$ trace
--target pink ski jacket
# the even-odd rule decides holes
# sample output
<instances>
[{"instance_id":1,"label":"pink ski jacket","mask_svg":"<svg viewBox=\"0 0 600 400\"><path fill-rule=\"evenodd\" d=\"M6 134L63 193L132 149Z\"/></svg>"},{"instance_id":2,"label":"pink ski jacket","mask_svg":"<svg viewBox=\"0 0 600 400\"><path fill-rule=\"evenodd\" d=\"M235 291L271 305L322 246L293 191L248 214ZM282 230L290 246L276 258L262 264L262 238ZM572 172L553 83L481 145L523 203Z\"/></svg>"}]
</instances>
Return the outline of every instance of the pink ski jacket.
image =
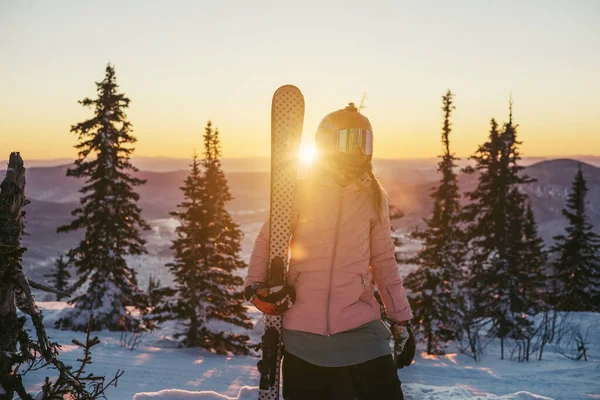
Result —
<instances>
[{"instance_id":1,"label":"pink ski jacket","mask_svg":"<svg viewBox=\"0 0 600 400\"><path fill-rule=\"evenodd\" d=\"M379 220L370 195L370 188L361 188L354 183L343 187L326 174L299 180L297 185L290 250L291 256L287 276L288 284L295 286L297 296L295 304L283 317L284 328L324 335L331 335L355 328L368 322L381 318L380 306L374 296L373 278L381 295L387 315L393 320L400 321L411 319L412 314L395 258L395 247L392 241L387 203L383 224ZM265 282L269 259L269 220L263 226L255 242L249 265L245 286L255 282Z\"/></svg>"}]
</instances>

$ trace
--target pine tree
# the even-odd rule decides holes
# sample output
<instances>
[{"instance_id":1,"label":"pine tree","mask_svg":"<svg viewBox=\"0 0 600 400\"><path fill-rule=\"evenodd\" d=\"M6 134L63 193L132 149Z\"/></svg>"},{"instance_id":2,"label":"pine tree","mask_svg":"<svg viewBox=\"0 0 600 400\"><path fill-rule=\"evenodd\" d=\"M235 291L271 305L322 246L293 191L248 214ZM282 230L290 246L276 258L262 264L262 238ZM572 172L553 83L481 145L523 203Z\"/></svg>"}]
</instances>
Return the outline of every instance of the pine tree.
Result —
<instances>
[{"instance_id":1,"label":"pine tree","mask_svg":"<svg viewBox=\"0 0 600 400\"><path fill-rule=\"evenodd\" d=\"M453 109L453 95L449 89L443 98L444 120L442 130L442 142L444 151L438 166L438 171L442 176L440 184L431 194L434 201L432 216L425 221L426 230L414 232L412 236L422 241L423 245L422 249L413 261L418 264L418 268L407 277L405 284L411 291L410 297L416 319L427 343L427 354L443 354L444 343L457 337L461 320L462 300L460 296L459 286L462 281L462 265L465 254L460 226L460 195L455 171L457 159L450 150L450 137L451 127L450 116Z\"/></svg>"},{"instance_id":2,"label":"pine tree","mask_svg":"<svg viewBox=\"0 0 600 400\"><path fill-rule=\"evenodd\" d=\"M196 154L194 154L190 173L181 188L185 198L177 207L182 211L174 211L169 214L178 219L181 224L176 229L177 236L171 247L175 254L175 260L167 265L174 276L176 287L172 292L177 297L168 299L168 303L158 308L155 313L165 320L182 320L186 330L176 336L185 336L184 343L189 346L195 346L201 344L201 322L203 311L200 300L200 287L202 283L202 243L206 242L206 236L204 228L207 224L207 211L203 203L204 180L201 174L200 165Z\"/></svg>"},{"instance_id":3,"label":"pine tree","mask_svg":"<svg viewBox=\"0 0 600 400\"><path fill-rule=\"evenodd\" d=\"M495 181L498 174L502 144L496 121L492 118L488 141L481 145L471 159L476 161L474 167L468 166L462 171L468 174L479 172L478 185L475 190L465 194L470 201L463 209L462 218L467 225L465 232L465 244L469 251L466 262L467 266L465 279L462 285L466 298L464 310L465 315L463 331L469 342L469 349L475 359L479 359L480 348L478 344L479 326L488 315L490 302L492 298L490 273L491 265L490 259L495 243L495 236L494 221L498 219L498 210L494 207L498 194L498 189Z\"/></svg>"},{"instance_id":4,"label":"pine tree","mask_svg":"<svg viewBox=\"0 0 600 400\"><path fill-rule=\"evenodd\" d=\"M536 222L530 203L513 199L507 203L516 209L510 211L508 220L509 232L508 271L512 276L507 287L507 297L510 308L505 311L509 317L506 327L508 336L516 340L524 342L529 346L529 340L534 334L534 316L546 308L542 293L546 289L545 274L547 258L542 239L538 235ZM521 360L528 359L529 350L526 354L522 354Z\"/></svg>"},{"instance_id":5,"label":"pine tree","mask_svg":"<svg viewBox=\"0 0 600 400\"><path fill-rule=\"evenodd\" d=\"M64 292L68 292L69 280L71 276L68 268L68 264L64 258L64 255L61 254L56 260L54 264L55 268L50 274L44 275L49 278L49 282L52 286L60 291ZM55 300L60 301L68 296L64 294L58 293Z\"/></svg>"},{"instance_id":6,"label":"pine tree","mask_svg":"<svg viewBox=\"0 0 600 400\"><path fill-rule=\"evenodd\" d=\"M208 260L211 267L207 271L205 278L209 291L208 296L207 319L214 319L223 321L251 329L252 326L244 305L243 286L243 278L234 274L235 270L246 268L246 264L240 257L242 233L239 227L225 208L226 203L233 199L230 193L227 180L221 166L220 158L221 154L219 134L218 129L211 133L211 122L209 121L205 130L205 158L204 162L206 191L204 192L209 196L207 203L214 211L211 223L214 237L214 252ZM232 337L231 344L242 343L248 338L244 337Z\"/></svg>"},{"instance_id":7,"label":"pine tree","mask_svg":"<svg viewBox=\"0 0 600 400\"><path fill-rule=\"evenodd\" d=\"M155 312L159 320L179 320L184 328L175 336L184 338L183 344L190 347L199 346L219 354L235 353L240 354L248 354L247 342L250 338L246 335L222 332L210 325L212 321L222 321L249 329L252 325L243 304L242 278L234 274L235 270L246 267L245 263L239 258L241 232L225 208L225 204L232 199L225 176L221 168L218 131L213 131L210 121L205 129L204 140L204 158L201 166L196 154L193 158L190 173L181 188L184 194L184 199L178 206L179 211L170 213L182 223L176 230L177 237L173 242L172 248L175 253L175 260L166 265L175 277L176 286L169 297Z\"/></svg>"},{"instance_id":8,"label":"pine tree","mask_svg":"<svg viewBox=\"0 0 600 400\"><path fill-rule=\"evenodd\" d=\"M147 306L145 296L138 286L135 271L126 264L125 256L145 254L145 240L141 237L140 230L150 228L141 216L141 210L137 205L140 196L133 190L146 182L132 175L139 170L131 164L130 159L136 139L132 134L131 124L126 117L125 111L131 101L123 94L118 92L114 67L108 64L103 81L96 83L98 97L94 99L86 98L79 103L94 110L94 117L71 127L71 131L78 136L79 143L75 146L79 152L74 168L68 168L67 176L86 179L81 191L80 206L71 212L75 219L69 224L58 228L58 232L64 232L84 230L84 237L77 246L68 252L69 263L76 267L77 277L74 287L84 287L85 291L73 299L74 308L65 312L55 325L63 329L85 330L90 314L94 314L92 330L140 330L140 321L132 315L132 309L145 310Z\"/></svg>"},{"instance_id":9,"label":"pine tree","mask_svg":"<svg viewBox=\"0 0 600 400\"><path fill-rule=\"evenodd\" d=\"M148 302L149 307L153 309L159 306L162 302L163 298L165 295L160 281L155 276L151 274L149 277L147 289L146 294L147 294Z\"/></svg>"},{"instance_id":10,"label":"pine tree","mask_svg":"<svg viewBox=\"0 0 600 400\"><path fill-rule=\"evenodd\" d=\"M598 311L600 299L600 236L594 232L585 212L588 187L582 171L580 163L572 185L572 191L568 197L566 207L561 211L568 221L568 225L565 229L566 233L554 237L555 243L551 250L559 255L554 264L555 277L558 282L558 308L567 311Z\"/></svg>"},{"instance_id":11,"label":"pine tree","mask_svg":"<svg viewBox=\"0 0 600 400\"><path fill-rule=\"evenodd\" d=\"M544 299L543 291L548 289L546 288L547 254L543 240L538 234L537 225L530 202L528 200L524 218L523 247L523 252L521 252L522 265L519 278L520 288L519 295L523 302L516 310L518 313L519 310L532 316L547 308Z\"/></svg>"},{"instance_id":12,"label":"pine tree","mask_svg":"<svg viewBox=\"0 0 600 400\"><path fill-rule=\"evenodd\" d=\"M521 297L522 287L520 280L522 276L525 228L524 224L527 196L519 190L519 186L534 181L522 172L523 168L518 162L521 158L518 149L521 143L517 139L517 126L513 124L511 100L509 120L499 132L497 122L492 118L489 140L481 146L471 158L476 163L475 167L468 167L463 171L470 173L479 172L478 185L475 190L466 194L471 203L464 207L463 219L469 224L466 232L469 245L469 272L466 284L470 299L471 313L478 317L489 317L493 321L496 335L501 339L501 357L504 357L504 338L510 335L514 335L530 324L521 314L525 303Z\"/></svg>"}]
</instances>

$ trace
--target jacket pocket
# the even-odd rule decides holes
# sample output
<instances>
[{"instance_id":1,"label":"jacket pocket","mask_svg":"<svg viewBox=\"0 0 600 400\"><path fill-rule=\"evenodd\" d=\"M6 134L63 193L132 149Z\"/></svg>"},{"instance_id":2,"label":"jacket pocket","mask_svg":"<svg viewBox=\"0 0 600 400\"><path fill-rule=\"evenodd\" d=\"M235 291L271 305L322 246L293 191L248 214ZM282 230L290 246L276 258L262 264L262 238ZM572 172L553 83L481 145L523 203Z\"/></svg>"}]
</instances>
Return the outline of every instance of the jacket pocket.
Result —
<instances>
[{"instance_id":1,"label":"jacket pocket","mask_svg":"<svg viewBox=\"0 0 600 400\"><path fill-rule=\"evenodd\" d=\"M362 292L359 298L359 300L371 306L374 306L372 301L374 297L372 291L372 287L370 273L365 274L359 274L360 279L362 286Z\"/></svg>"},{"instance_id":2,"label":"jacket pocket","mask_svg":"<svg viewBox=\"0 0 600 400\"><path fill-rule=\"evenodd\" d=\"M292 286L296 287L296 285L299 280L302 273L303 272L300 271L296 272L296 273L292 283Z\"/></svg>"}]
</instances>

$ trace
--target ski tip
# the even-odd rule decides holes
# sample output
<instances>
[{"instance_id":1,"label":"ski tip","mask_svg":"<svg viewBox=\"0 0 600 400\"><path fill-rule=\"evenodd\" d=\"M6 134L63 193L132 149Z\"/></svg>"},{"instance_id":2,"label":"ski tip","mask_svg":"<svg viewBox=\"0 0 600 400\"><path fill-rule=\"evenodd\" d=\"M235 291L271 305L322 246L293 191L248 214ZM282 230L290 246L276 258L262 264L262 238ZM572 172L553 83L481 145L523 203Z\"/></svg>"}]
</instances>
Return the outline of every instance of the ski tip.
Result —
<instances>
[{"instance_id":1,"label":"ski tip","mask_svg":"<svg viewBox=\"0 0 600 400\"><path fill-rule=\"evenodd\" d=\"M300 89L294 85L288 84L280 87L274 92L276 93L286 91L296 91L300 93L301 93Z\"/></svg>"}]
</instances>

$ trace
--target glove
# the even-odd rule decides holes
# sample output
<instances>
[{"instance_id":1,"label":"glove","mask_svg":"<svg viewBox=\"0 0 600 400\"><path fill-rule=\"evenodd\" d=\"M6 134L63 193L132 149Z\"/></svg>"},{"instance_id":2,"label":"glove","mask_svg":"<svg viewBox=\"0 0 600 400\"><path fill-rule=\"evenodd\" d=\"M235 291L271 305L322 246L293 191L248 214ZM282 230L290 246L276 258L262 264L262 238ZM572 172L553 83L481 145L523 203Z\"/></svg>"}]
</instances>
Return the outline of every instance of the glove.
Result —
<instances>
[{"instance_id":1,"label":"glove","mask_svg":"<svg viewBox=\"0 0 600 400\"><path fill-rule=\"evenodd\" d=\"M244 297L258 308L262 312L268 315L277 316L284 314L288 310L289 310L295 301L296 294L293 286L282 285L270 286L261 282L256 282L247 286L244 292Z\"/></svg>"},{"instance_id":2,"label":"glove","mask_svg":"<svg viewBox=\"0 0 600 400\"><path fill-rule=\"evenodd\" d=\"M414 358L416 350L416 343L414 334L410 324L407 322L395 323L392 326L392 333L394 340L394 360L398 369L401 369L406 366L410 366Z\"/></svg>"}]
</instances>

